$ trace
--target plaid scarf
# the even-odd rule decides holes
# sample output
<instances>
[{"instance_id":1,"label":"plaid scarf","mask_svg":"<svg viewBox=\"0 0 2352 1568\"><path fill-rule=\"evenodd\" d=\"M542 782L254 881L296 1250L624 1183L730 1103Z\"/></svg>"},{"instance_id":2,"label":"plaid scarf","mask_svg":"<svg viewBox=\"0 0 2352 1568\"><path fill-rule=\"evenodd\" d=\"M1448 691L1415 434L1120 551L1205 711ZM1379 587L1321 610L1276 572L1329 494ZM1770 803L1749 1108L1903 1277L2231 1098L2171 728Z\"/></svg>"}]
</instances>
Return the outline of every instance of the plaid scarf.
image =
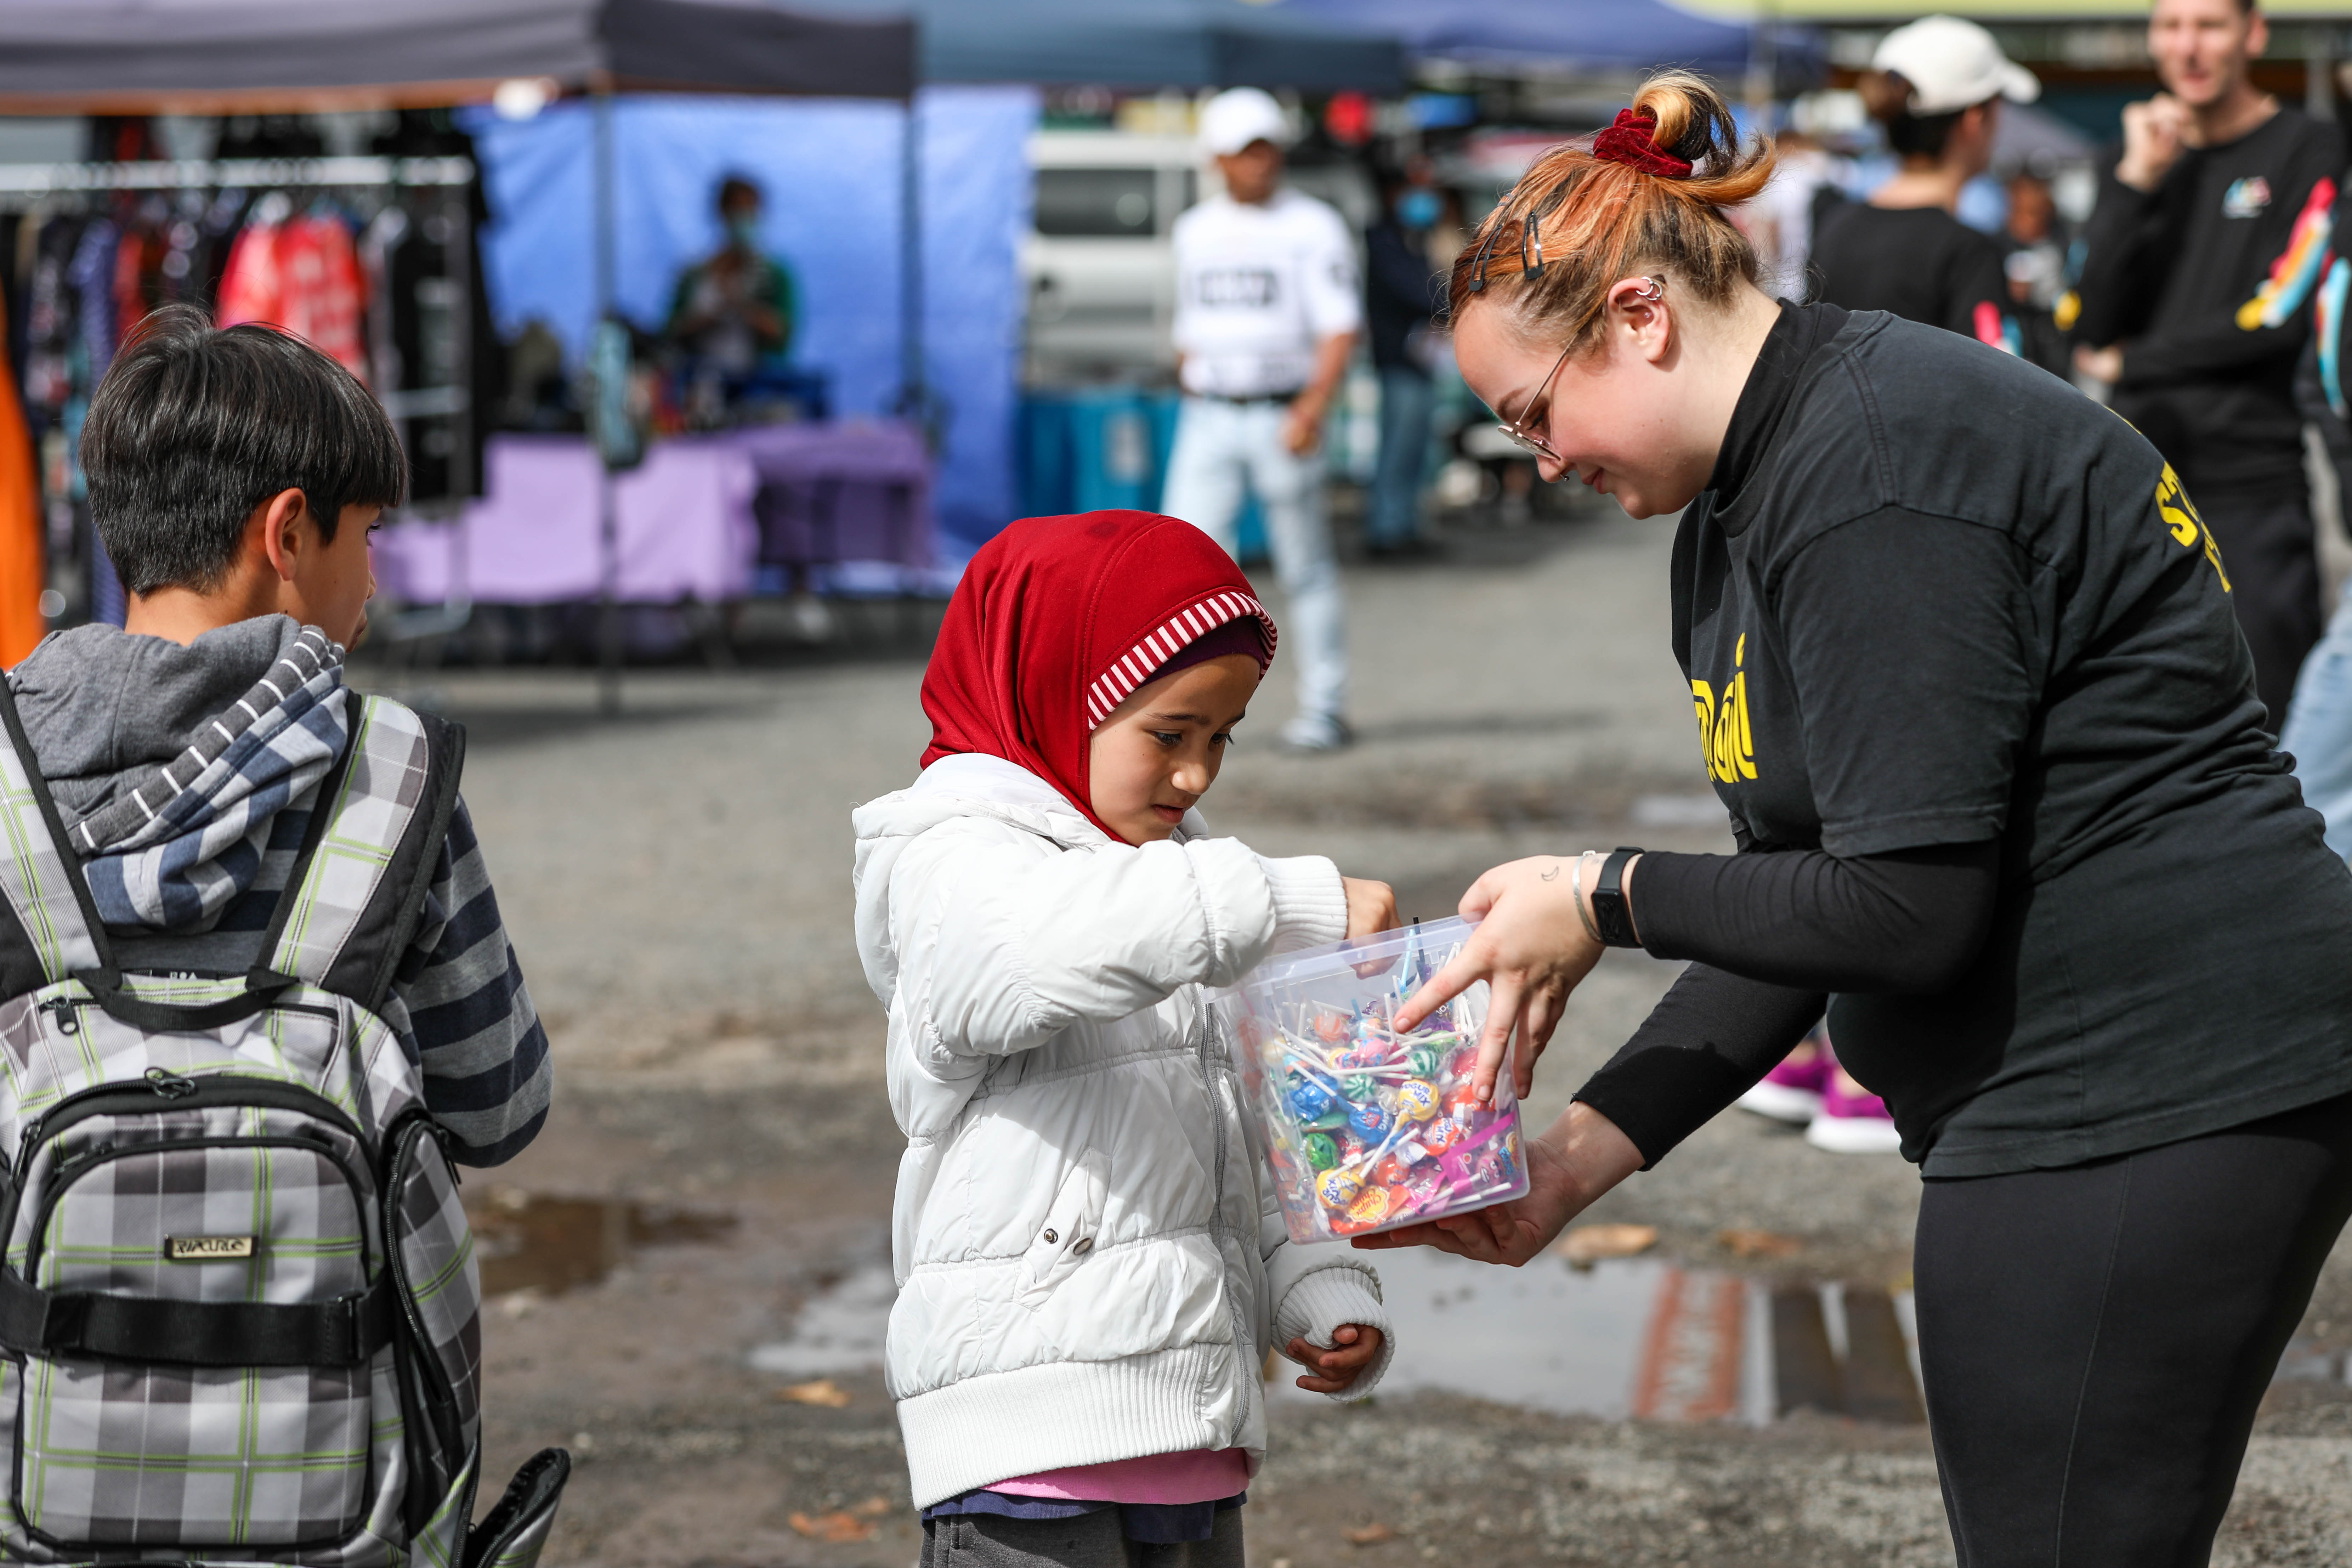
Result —
<instances>
[{"instance_id":1,"label":"plaid scarf","mask_svg":"<svg viewBox=\"0 0 2352 1568\"><path fill-rule=\"evenodd\" d=\"M315 627L304 627L250 692L213 720L186 752L70 829L68 836L84 862L101 920L110 926L184 931L210 930L233 900L252 887L269 845L273 821L283 808L315 790L344 747L350 721L342 689L344 650Z\"/></svg>"}]
</instances>

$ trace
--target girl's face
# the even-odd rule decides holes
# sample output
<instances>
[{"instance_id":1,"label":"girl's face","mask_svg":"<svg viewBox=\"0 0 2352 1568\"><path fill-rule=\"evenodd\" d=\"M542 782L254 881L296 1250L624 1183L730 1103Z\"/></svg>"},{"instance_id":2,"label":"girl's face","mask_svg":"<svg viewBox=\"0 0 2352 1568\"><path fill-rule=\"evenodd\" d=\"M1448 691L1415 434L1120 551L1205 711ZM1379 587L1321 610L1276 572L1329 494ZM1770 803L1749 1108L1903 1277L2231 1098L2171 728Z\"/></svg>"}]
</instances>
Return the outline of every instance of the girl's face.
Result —
<instances>
[{"instance_id":1,"label":"girl's face","mask_svg":"<svg viewBox=\"0 0 2352 1568\"><path fill-rule=\"evenodd\" d=\"M1671 281L1664 300L1641 299L1642 279L1628 279L1612 289L1601 340L1562 359L1560 342L1528 339L1517 331L1507 310L1487 304L1465 309L1454 336L1457 363L1471 390L1498 416L1544 438L1558 458L1538 456L1538 471L1549 482L1571 476L1616 500L1633 518L1678 511L1705 487L1721 437L1694 445L1686 405L1689 353L1672 309Z\"/></svg>"},{"instance_id":2,"label":"girl's face","mask_svg":"<svg viewBox=\"0 0 2352 1568\"><path fill-rule=\"evenodd\" d=\"M1089 761L1090 804L1096 816L1131 845L1170 839L1183 816L1215 781L1234 727L1240 721L1262 675L1257 659L1246 655L1229 655L1200 663L1138 688L1091 735Z\"/></svg>"}]
</instances>

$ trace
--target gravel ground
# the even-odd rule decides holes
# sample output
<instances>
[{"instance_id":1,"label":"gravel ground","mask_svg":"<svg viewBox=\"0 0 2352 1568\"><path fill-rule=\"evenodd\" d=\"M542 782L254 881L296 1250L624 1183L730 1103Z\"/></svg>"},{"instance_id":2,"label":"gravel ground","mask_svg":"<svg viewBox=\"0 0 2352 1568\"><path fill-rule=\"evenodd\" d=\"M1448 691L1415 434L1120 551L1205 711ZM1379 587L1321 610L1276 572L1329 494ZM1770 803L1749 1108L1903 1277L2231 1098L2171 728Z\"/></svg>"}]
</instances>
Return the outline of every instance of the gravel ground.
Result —
<instances>
[{"instance_id":1,"label":"gravel ground","mask_svg":"<svg viewBox=\"0 0 2352 1568\"><path fill-rule=\"evenodd\" d=\"M918 1551L896 1431L877 1373L843 1365L815 1405L779 1397L793 1377L751 1368L752 1348L787 1339L886 1257L890 1186L900 1145L881 1093L879 1009L865 988L849 932L850 808L909 780L927 730L916 703L920 653L905 647L730 674L636 673L620 720L596 720L593 685L571 672L455 673L379 682L467 721L473 739L465 789L560 1067L556 1109L541 1139L512 1165L468 1183L499 1288L486 1324L489 1487L540 1445L566 1444L581 1461L548 1562L553 1565L908 1564ZM1206 810L1213 823L1270 853L1328 852L1351 872L1394 881L1408 915L1442 915L1484 867L1518 855L1629 842L1696 850L1729 847L1703 795L1685 692L1666 648L1667 529L1618 519L1457 538L1443 563L1350 574L1360 746L1337 758L1288 758L1272 748L1289 686L1278 669ZM1283 1400L1249 1515L1254 1565L1487 1563L1932 1564L1953 1561L1924 1431L1804 1415L1760 1429L1553 1415L1438 1390L1345 1406ZM1918 1184L1899 1160L1822 1155L1787 1131L1734 1115L1598 1205L1590 1218L1656 1226L1656 1256L1685 1268L1902 1287ZM2352 1561L2352 1404L2339 1370L2352 1338L2352 1269L2332 1261L2296 1363L2310 1375L2274 1389L2216 1561L2235 1563ZM1675 966L1613 952L1580 992L1539 1077L1534 1110L1547 1120L1671 981ZM1781 1237L1761 1260L1723 1240L1733 1230Z\"/></svg>"}]
</instances>

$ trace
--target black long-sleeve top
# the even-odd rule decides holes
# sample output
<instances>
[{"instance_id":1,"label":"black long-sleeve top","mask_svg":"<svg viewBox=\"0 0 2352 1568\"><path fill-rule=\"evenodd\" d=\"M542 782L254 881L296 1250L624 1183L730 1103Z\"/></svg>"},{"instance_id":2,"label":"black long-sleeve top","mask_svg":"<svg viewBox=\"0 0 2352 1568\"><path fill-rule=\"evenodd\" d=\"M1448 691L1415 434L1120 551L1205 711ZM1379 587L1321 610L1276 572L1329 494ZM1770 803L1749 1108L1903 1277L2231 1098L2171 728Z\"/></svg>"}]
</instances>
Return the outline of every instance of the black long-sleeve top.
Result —
<instances>
[{"instance_id":1,"label":"black long-sleeve top","mask_svg":"<svg viewBox=\"0 0 2352 1568\"><path fill-rule=\"evenodd\" d=\"M2074 331L2078 341L2096 346L2123 344L2123 370L2113 405L2170 460L2194 496L2200 489L2298 492L2304 488L2300 426L2293 388L2295 365L2311 329L2310 300L2333 230L2330 213L2346 161L2337 130L2291 109L2281 109L2262 125L2230 143L2185 151L2153 192L2140 192L2117 181L2110 160L2084 235Z\"/></svg>"},{"instance_id":2,"label":"black long-sleeve top","mask_svg":"<svg viewBox=\"0 0 2352 1568\"><path fill-rule=\"evenodd\" d=\"M2219 552L2164 458L2127 426L2042 372L1962 338L1874 312L1785 306L1740 396L1708 487L1682 515L1673 564L1674 629L1709 775L1731 816L1738 856L1645 856L1629 885L1631 916L1652 952L1696 961L1632 1040L1578 1092L1655 1160L1759 1077L1827 1009L1841 1063L1887 1100L1909 1155L1931 1175L1964 1176L2066 1164L2189 1137L2352 1089L2352 880L2271 743Z\"/></svg>"}]
</instances>

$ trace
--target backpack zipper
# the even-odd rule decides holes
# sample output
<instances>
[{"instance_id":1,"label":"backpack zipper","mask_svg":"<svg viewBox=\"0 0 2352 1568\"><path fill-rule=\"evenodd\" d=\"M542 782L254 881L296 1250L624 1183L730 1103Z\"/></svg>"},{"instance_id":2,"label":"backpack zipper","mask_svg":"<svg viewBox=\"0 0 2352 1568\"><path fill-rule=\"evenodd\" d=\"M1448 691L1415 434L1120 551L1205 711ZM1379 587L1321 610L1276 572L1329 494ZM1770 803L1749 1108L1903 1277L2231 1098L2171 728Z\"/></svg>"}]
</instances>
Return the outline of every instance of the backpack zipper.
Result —
<instances>
[{"instance_id":1,"label":"backpack zipper","mask_svg":"<svg viewBox=\"0 0 2352 1568\"><path fill-rule=\"evenodd\" d=\"M202 1109L213 1106L246 1104L292 1110L331 1123L364 1148L367 1142L346 1112L320 1095L290 1083L226 1072L188 1079L159 1067L149 1069L145 1085L106 1083L69 1095L29 1123L20 1139L15 1168L20 1187L35 1150L67 1127L96 1114L151 1112L166 1105L175 1109Z\"/></svg>"}]
</instances>

